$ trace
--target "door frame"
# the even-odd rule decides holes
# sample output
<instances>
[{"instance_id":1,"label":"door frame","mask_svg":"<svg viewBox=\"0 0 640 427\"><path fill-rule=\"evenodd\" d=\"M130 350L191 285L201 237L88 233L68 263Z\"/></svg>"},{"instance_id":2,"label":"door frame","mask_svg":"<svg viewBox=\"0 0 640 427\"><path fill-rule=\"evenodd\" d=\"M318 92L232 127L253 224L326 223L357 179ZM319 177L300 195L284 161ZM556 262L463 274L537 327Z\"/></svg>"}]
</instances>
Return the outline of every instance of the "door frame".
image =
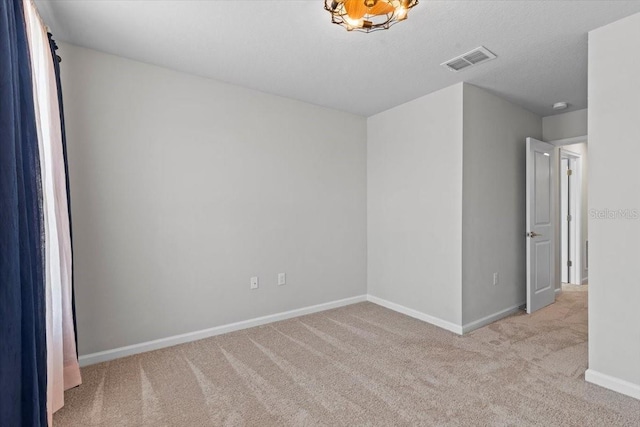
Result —
<instances>
[{"instance_id":1,"label":"door frame","mask_svg":"<svg viewBox=\"0 0 640 427\"><path fill-rule=\"evenodd\" d=\"M572 175L573 177L569 191L570 199L573 194L573 206L570 206L568 214L572 216L573 240L568 242L570 246L571 257L574 261L572 267L569 268L569 276L574 281L569 283L582 285L582 235L581 237L582 222L582 156L578 153L570 151L564 148L560 148L560 169L563 159L567 159L575 162ZM562 239L562 223L566 221L560 215L560 239ZM565 178L562 174L562 170L560 170L558 176ZM560 250L560 260L562 263L562 255ZM560 197L562 200L562 192L560 189Z\"/></svg>"},{"instance_id":2,"label":"door frame","mask_svg":"<svg viewBox=\"0 0 640 427\"><path fill-rule=\"evenodd\" d=\"M588 135L584 135L580 136L563 139L546 141L544 141L556 146L556 150L560 151L561 147L579 143L587 143L588 147ZM560 266L561 262L560 253L558 252L556 256L556 293L560 293L562 290L561 273ZM560 223L560 206L556 205L556 225L555 229L556 239L556 246L561 248ZM581 266L583 261L586 266L588 255L583 251L583 247L579 252L581 259ZM554 185L558 192L556 200L560 201L560 183L558 180ZM558 152L556 167L556 172L560 171L560 156ZM559 175L560 174L556 173L556 180Z\"/></svg>"},{"instance_id":3,"label":"door frame","mask_svg":"<svg viewBox=\"0 0 640 427\"><path fill-rule=\"evenodd\" d=\"M555 140L547 141L543 141L558 147L563 147L561 146L571 145L579 143L588 143L588 135L584 135L582 136L574 137L570 138Z\"/></svg>"}]
</instances>

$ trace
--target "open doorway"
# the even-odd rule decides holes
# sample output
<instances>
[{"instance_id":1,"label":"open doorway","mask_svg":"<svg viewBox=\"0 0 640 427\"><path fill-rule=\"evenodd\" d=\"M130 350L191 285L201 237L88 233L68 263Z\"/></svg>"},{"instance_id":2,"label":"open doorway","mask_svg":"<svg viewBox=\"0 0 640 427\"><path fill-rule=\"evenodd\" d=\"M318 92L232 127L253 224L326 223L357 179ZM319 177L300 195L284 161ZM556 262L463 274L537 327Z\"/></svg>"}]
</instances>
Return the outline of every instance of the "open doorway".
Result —
<instances>
[{"instance_id":1,"label":"open doorway","mask_svg":"<svg viewBox=\"0 0 640 427\"><path fill-rule=\"evenodd\" d=\"M566 148L560 148L560 170L559 174L560 188L560 230L561 242L560 249L561 281L562 285L582 285L581 266L582 257L580 256L581 246L581 194L582 190L581 171L581 155Z\"/></svg>"},{"instance_id":2,"label":"open doorway","mask_svg":"<svg viewBox=\"0 0 640 427\"><path fill-rule=\"evenodd\" d=\"M558 148L558 185L557 232L556 242L559 249L556 256L557 274L557 292L563 290L577 290L577 287L584 287L579 290L585 290L588 283L588 181L587 177L588 159L588 147L587 136L573 139L553 142Z\"/></svg>"},{"instance_id":3,"label":"open doorway","mask_svg":"<svg viewBox=\"0 0 640 427\"><path fill-rule=\"evenodd\" d=\"M587 192L587 136L568 140L545 142L530 138L526 139L526 202L527 282L526 293L528 314L554 303L556 294L572 287L582 288L586 291L588 265Z\"/></svg>"}]
</instances>

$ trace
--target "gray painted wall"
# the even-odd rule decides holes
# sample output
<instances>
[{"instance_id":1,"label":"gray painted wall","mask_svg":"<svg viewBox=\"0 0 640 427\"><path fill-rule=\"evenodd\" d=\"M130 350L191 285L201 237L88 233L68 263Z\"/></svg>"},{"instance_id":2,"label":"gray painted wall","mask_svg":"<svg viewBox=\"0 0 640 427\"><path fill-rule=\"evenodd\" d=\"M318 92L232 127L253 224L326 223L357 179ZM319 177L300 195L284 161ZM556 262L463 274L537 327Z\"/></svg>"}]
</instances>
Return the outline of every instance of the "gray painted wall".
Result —
<instances>
[{"instance_id":1,"label":"gray painted wall","mask_svg":"<svg viewBox=\"0 0 640 427\"><path fill-rule=\"evenodd\" d=\"M462 106L463 84L458 84L373 116L368 119L367 177L368 213L368 288L369 294L461 326L462 216Z\"/></svg>"},{"instance_id":2,"label":"gray painted wall","mask_svg":"<svg viewBox=\"0 0 640 427\"><path fill-rule=\"evenodd\" d=\"M589 207L596 210L640 209L640 169L637 162L640 157L640 62L634 53L640 51L640 13L593 31L589 35ZM618 218L598 219L590 216L589 223L590 242L589 295L589 369L626 382L627 391L633 389L640 399L640 311L637 306L640 299L640 220Z\"/></svg>"},{"instance_id":3,"label":"gray painted wall","mask_svg":"<svg viewBox=\"0 0 640 427\"><path fill-rule=\"evenodd\" d=\"M587 119L588 113L587 109L570 112L542 118L543 134L544 141L551 141L583 136L587 135L588 131Z\"/></svg>"},{"instance_id":4,"label":"gray painted wall","mask_svg":"<svg viewBox=\"0 0 640 427\"><path fill-rule=\"evenodd\" d=\"M62 45L74 223L80 354L87 354L367 293L460 326L524 302L524 138L542 136L541 118L477 87L460 83L366 119L69 45ZM249 276L261 276L260 290L249 291ZM276 273L287 272L288 285L276 287ZM493 287L492 272L499 272L500 284Z\"/></svg>"},{"instance_id":5,"label":"gray painted wall","mask_svg":"<svg viewBox=\"0 0 640 427\"><path fill-rule=\"evenodd\" d=\"M221 83L65 44L61 48L73 208L76 287L80 355L106 350L366 293L366 122L364 118ZM260 275L260 290L249 291L249 277ZM286 271L288 284L278 288L275 275Z\"/></svg>"},{"instance_id":6,"label":"gray painted wall","mask_svg":"<svg viewBox=\"0 0 640 427\"><path fill-rule=\"evenodd\" d=\"M542 118L471 84L459 84L368 118L368 289L370 294L449 322L464 325L522 304L526 301L525 178L525 139L529 136L540 139L542 135ZM499 272L499 285L493 286L493 272Z\"/></svg>"},{"instance_id":7,"label":"gray painted wall","mask_svg":"<svg viewBox=\"0 0 640 427\"><path fill-rule=\"evenodd\" d=\"M526 158L525 141L527 137L542 138L542 120L539 116L473 85L464 84L463 200L462 231L462 318L464 325L509 308L516 307L526 302L526 273L525 204ZM499 285L493 286L493 272L499 273Z\"/></svg>"}]
</instances>

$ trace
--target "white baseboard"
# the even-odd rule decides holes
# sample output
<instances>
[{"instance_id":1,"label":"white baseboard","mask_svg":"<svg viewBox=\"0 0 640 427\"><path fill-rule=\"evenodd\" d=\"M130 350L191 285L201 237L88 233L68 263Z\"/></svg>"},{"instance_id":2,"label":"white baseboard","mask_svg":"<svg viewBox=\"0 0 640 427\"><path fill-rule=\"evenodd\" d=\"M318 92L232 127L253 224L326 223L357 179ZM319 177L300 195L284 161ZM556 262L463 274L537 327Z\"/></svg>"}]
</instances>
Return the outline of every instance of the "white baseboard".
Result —
<instances>
[{"instance_id":1,"label":"white baseboard","mask_svg":"<svg viewBox=\"0 0 640 427\"><path fill-rule=\"evenodd\" d=\"M119 358L189 342L195 341L222 334L288 319L344 306L366 301L368 300L366 294L348 298L315 305L251 319L197 331L173 336L113 349L80 356L79 359L80 366L86 366Z\"/></svg>"},{"instance_id":2,"label":"white baseboard","mask_svg":"<svg viewBox=\"0 0 640 427\"><path fill-rule=\"evenodd\" d=\"M601 373L592 369L588 369L585 373L585 380L588 382L617 392L640 400L640 385L629 382L612 376Z\"/></svg>"},{"instance_id":3,"label":"white baseboard","mask_svg":"<svg viewBox=\"0 0 640 427\"><path fill-rule=\"evenodd\" d=\"M452 332L457 334L462 335L463 331L462 327L453 323L418 311L371 295L367 295L367 300L371 302L389 309L426 322Z\"/></svg>"},{"instance_id":4,"label":"white baseboard","mask_svg":"<svg viewBox=\"0 0 640 427\"><path fill-rule=\"evenodd\" d=\"M557 288L556 287L555 292L556 295L562 293L562 288Z\"/></svg>"},{"instance_id":5,"label":"white baseboard","mask_svg":"<svg viewBox=\"0 0 640 427\"><path fill-rule=\"evenodd\" d=\"M583 285L588 284L588 276L584 277L583 277L581 281L582 286Z\"/></svg>"},{"instance_id":6,"label":"white baseboard","mask_svg":"<svg viewBox=\"0 0 640 427\"><path fill-rule=\"evenodd\" d=\"M520 311L520 307L526 303L526 302L505 309L482 318L464 325L462 327L463 334L467 333L480 328L501 319L511 315Z\"/></svg>"}]
</instances>

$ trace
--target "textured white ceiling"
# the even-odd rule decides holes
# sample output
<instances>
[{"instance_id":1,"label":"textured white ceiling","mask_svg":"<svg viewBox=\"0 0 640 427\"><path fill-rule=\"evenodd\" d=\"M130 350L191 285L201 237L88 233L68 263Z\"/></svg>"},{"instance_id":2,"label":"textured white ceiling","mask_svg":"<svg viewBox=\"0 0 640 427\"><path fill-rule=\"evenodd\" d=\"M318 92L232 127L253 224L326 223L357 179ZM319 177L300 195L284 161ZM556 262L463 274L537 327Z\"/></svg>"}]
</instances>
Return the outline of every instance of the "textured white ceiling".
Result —
<instances>
[{"instance_id":1,"label":"textured white ceiling","mask_svg":"<svg viewBox=\"0 0 640 427\"><path fill-rule=\"evenodd\" d=\"M640 1L484 1L422 1L410 13L409 19L388 30L369 34L350 32L330 23L330 16L323 8L323 0L255 1L126 0L52 0L36 2L44 19L58 40L311 103L368 116L464 80L487 89L543 116L554 114L551 105L559 100L571 103L570 111L587 107L587 31L640 11ZM497 55L498 59L455 75L438 64L483 44Z\"/></svg>"}]
</instances>

